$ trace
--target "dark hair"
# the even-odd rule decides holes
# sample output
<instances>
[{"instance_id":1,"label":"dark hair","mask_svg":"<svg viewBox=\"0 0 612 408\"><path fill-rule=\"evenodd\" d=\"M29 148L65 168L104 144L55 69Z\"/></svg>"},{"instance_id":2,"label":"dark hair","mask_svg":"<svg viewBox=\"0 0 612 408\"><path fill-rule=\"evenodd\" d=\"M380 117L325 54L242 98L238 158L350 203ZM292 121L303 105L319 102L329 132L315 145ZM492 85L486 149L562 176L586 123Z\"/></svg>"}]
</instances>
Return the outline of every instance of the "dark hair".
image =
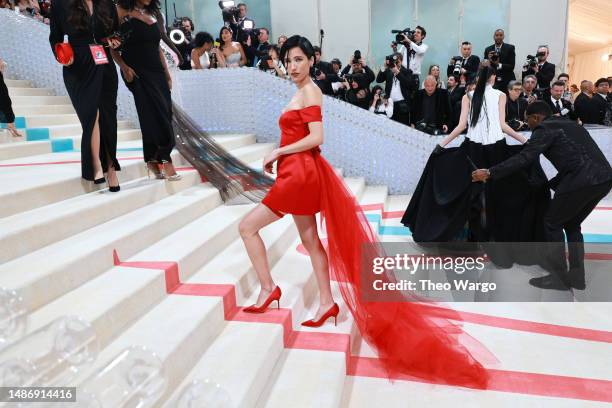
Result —
<instances>
[{"instance_id":1,"label":"dark hair","mask_svg":"<svg viewBox=\"0 0 612 408\"><path fill-rule=\"evenodd\" d=\"M546 102L542 101L534 101L533 103L529 104L526 111L526 115L530 115L537 114L544 116L544 118L548 118L552 115L552 111L548 104Z\"/></svg>"},{"instance_id":2,"label":"dark hair","mask_svg":"<svg viewBox=\"0 0 612 408\"><path fill-rule=\"evenodd\" d=\"M562 78L560 77L566 77L569 81L569 75L566 73L561 73L558 75L558 79Z\"/></svg>"},{"instance_id":3,"label":"dark hair","mask_svg":"<svg viewBox=\"0 0 612 408\"><path fill-rule=\"evenodd\" d=\"M471 42L467 41L463 41L461 45L463 46L464 45L472 45Z\"/></svg>"},{"instance_id":4,"label":"dark hair","mask_svg":"<svg viewBox=\"0 0 612 408\"><path fill-rule=\"evenodd\" d=\"M556 81L552 83L551 88L552 90L552 87L557 86L563 86L561 87L565 88L565 83L562 81Z\"/></svg>"},{"instance_id":5,"label":"dark hair","mask_svg":"<svg viewBox=\"0 0 612 408\"><path fill-rule=\"evenodd\" d=\"M182 17L181 19L181 23L185 21L188 21L190 24L192 32L195 28L193 21L188 17Z\"/></svg>"},{"instance_id":6,"label":"dark hair","mask_svg":"<svg viewBox=\"0 0 612 408\"><path fill-rule=\"evenodd\" d=\"M260 28L259 29L261 33L262 29L264 31L268 34L266 35L269 35L269 30L267 28L263 27L262 27Z\"/></svg>"},{"instance_id":7,"label":"dark hair","mask_svg":"<svg viewBox=\"0 0 612 408\"><path fill-rule=\"evenodd\" d=\"M248 7L247 6L245 3L238 3L236 7L240 8L242 6Z\"/></svg>"},{"instance_id":8,"label":"dark hair","mask_svg":"<svg viewBox=\"0 0 612 408\"><path fill-rule=\"evenodd\" d=\"M151 0L150 4L147 6L145 6L145 10L146 10L153 15L156 15L157 13L160 9L160 0ZM127 10L132 10L135 6L136 0L117 0L117 4L121 7Z\"/></svg>"},{"instance_id":9,"label":"dark hair","mask_svg":"<svg viewBox=\"0 0 612 408\"><path fill-rule=\"evenodd\" d=\"M213 43L214 41L211 35L207 32L198 32L195 36L194 40L194 44L196 48L202 47L204 44L209 43Z\"/></svg>"},{"instance_id":10,"label":"dark hair","mask_svg":"<svg viewBox=\"0 0 612 408\"><path fill-rule=\"evenodd\" d=\"M415 27L415 30L418 29L421 31L423 39L424 38L426 37L426 31L423 27L418 25L418 26Z\"/></svg>"},{"instance_id":11,"label":"dark hair","mask_svg":"<svg viewBox=\"0 0 612 408\"><path fill-rule=\"evenodd\" d=\"M223 51L224 47L225 44L223 40L222 34L224 30L225 30L229 31L232 36L233 34L233 32L231 28L227 26L223 26L220 30L219 34L220 44L219 49Z\"/></svg>"},{"instance_id":12,"label":"dark hair","mask_svg":"<svg viewBox=\"0 0 612 408\"><path fill-rule=\"evenodd\" d=\"M317 53L321 54L321 48L318 46L313 46L314 51L315 53L319 52Z\"/></svg>"},{"instance_id":13,"label":"dark hair","mask_svg":"<svg viewBox=\"0 0 612 408\"><path fill-rule=\"evenodd\" d=\"M67 5L66 9L68 13L67 21L79 31L86 31L90 29L89 22L89 12L86 8L84 0L71 0ZM111 13L116 13L113 1L108 0L100 3L108 3L106 5L102 4L101 8L99 4L96 8L97 21L100 21L103 25L106 32L109 33L113 30L113 17Z\"/></svg>"},{"instance_id":14,"label":"dark hair","mask_svg":"<svg viewBox=\"0 0 612 408\"><path fill-rule=\"evenodd\" d=\"M382 86L378 85L377 85L373 87L371 91L373 95L374 94L375 94L377 90L381 90L382 93L383 89Z\"/></svg>"},{"instance_id":15,"label":"dark hair","mask_svg":"<svg viewBox=\"0 0 612 408\"><path fill-rule=\"evenodd\" d=\"M305 54L308 59L314 58L315 51L310 41L306 38L299 35L293 35L286 40L283 44L280 57L282 62L285 63L289 51L293 48L298 47Z\"/></svg>"},{"instance_id":16,"label":"dark hair","mask_svg":"<svg viewBox=\"0 0 612 408\"><path fill-rule=\"evenodd\" d=\"M595 83L594 85L596 88L602 83L608 83L608 82L607 78L599 78Z\"/></svg>"},{"instance_id":17,"label":"dark hair","mask_svg":"<svg viewBox=\"0 0 612 408\"><path fill-rule=\"evenodd\" d=\"M332 59L330 63L333 64L337 64L341 69L342 67L342 62L337 58L333 58L335 59Z\"/></svg>"},{"instance_id":18,"label":"dark hair","mask_svg":"<svg viewBox=\"0 0 612 408\"><path fill-rule=\"evenodd\" d=\"M488 64L486 65L482 65L479 71L477 80L476 87L473 94L471 104L471 117L470 124L473 128L477 124L480 114L482 110L483 102L486 106L486 103L484 99L484 95L487 83L491 76L496 75L496 70Z\"/></svg>"}]
</instances>

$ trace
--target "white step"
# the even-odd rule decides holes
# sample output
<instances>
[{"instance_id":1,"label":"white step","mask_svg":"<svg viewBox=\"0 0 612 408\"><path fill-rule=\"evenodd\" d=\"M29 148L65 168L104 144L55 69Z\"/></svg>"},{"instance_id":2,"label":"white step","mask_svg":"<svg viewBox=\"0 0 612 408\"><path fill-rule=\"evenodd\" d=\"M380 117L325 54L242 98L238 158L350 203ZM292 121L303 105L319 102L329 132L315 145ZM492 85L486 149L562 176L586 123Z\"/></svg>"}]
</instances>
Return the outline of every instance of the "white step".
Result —
<instances>
[{"instance_id":1,"label":"white step","mask_svg":"<svg viewBox=\"0 0 612 408\"><path fill-rule=\"evenodd\" d=\"M18 106L14 105L13 109L16 116L39 115L66 114L73 114L76 112L70 102L69 102L64 104L29 104L31 105L25 104Z\"/></svg>"},{"instance_id":2,"label":"white step","mask_svg":"<svg viewBox=\"0 0 612 408\"><path fill-rule=\"evenodd\" d=\"M7 87L16 88L27 88L32 87L32 85L31 81L27 80L19 80L3 78Z\"/></svg>"},{"instance_id":3,"label":"white step","mask_svg":"<svg viewBox=\"0 0 612 408\"><path fill-rule=\"evenodd\" d=\"M12 88L14 87L8 87L9 95L12 98L19 96L45 96L54 95L55 91L50 88L38 88L18 87Z\"/></svg>"},{"instance_id":4,"label":"white step","mask_svg":"<svg viewBox=\"0 0 612 408\"><path fill-rule=\"evenodd\" d=\"M340 406L346 374L346 361L345 354L341 352L326 352L296 349L289 349L284 351L269 379L268 387L264 390L257 404L257 408L283 408L289 406L297 408L304 407L336 408ZM376 404L372 406L384 406Z\"/></svg>"},{"instance_id":5,"label":"white step","mask_svg":"<svg viewBox=\"0 0 612 408\"><path fill-rule=\"evenodd\" d=\"M51 143L45 140L41 141L33 141L29 142L17 141L18 140L22 140L25 138L14 138L8 134L7 137L11 137L13 140L2 139L1 135L0 137L0 161L14 159L23 157L39 155L52 153Z\"/></svg>"},{"instance_id":6,"label":"white step","mask_svg":"<svg viewBox=\"0 0 612 408\"><path fill-rule=\"evenodd\" d=\"M81 179L80 163L42 166L4 167L0 173L0 184L3 185L3 190L0 194L0 200L3 204L0 208L0 217L5 217L72 197L95 190L94 185ZM144 177L147 173L141 160L122 161L120 157L130 157L140 156L140 153L128 152L127 155L118 155L122 168L120 175L121 181ZM244 162L249 163L260 159L273 149L274 144L258 144L235 149L232 153L240 156ZM27 159L31 163L64 160L80 160L80 153L72 153L70 154L55 154L39 156L33 156ZM172 155L173 160L177 166L185 163L175 149ZM21 159L3 161L0 164L20 163ZM220 139L222 146L225 140L235 141L235 139Z\"/></svg>"},{"instance_id":7,"label":"white step","mask_svg":"<svg viewBox=\"0 0 612 408\"><path fill-rule=\"evenodd\" d=\"M13 105L19 107L25 105L43 105L47 104L54 105L65 105L71 103L69 96L61 96L49 95L47 96L15 96L11 98Z\"/></svg>"},{"instance_id":8,"label":"white step","mask_svg":"<svg viewBox=\"0 0 612 408\"><path fill-rule=\"evenodd\" d=\"M208 185L202 184L171 196L156 203L121 216L76 235L0 265L0 287L12 288L19 291L24 299L28 310L34 310L88 281L113 266L113 250L116 250L125 257L129 257L138 252L219 205L221 201L218 191Z\"/></svg>"},{"instance_id":9,"label":"white step","mask_svg":"<svg viewBox=\"0 0 612 408\"><path fill-rule=\"evenodd\" d=\"M105 346L121 333L121 329L138 318L166 296L166 277L161 269L134 268L120 265L112 268L41 308L31 314L28 332L32 332L68 312L92 323L101 346ZM180 270L185 279L201 265L206 263L224 249L227 243L237 239L238 235L238 223L252 206L220 206L174 232L128 259L120 261L175 262L180 266Z\"/></svg>"}]
</instances>

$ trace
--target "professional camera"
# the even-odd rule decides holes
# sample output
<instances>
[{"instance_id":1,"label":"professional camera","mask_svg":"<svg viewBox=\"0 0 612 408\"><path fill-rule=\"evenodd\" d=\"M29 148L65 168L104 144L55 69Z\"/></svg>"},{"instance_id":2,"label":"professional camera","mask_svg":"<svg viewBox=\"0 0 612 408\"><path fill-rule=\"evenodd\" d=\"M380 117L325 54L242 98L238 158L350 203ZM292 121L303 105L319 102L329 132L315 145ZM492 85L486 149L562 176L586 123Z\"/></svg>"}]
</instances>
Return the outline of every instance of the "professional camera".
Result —
<instances>
[{"instance_id":1,"label":"professional camera","mask_svg":"<svg viewBox=\"0 0 612 408\"><path fill-rule=\"evenodd\" d=\"M528 55L525 62L524 67L534 68L538 64L539 60L539 56L540 58L546 54L543 52L537 52L535 56L531 55Z\"/></svg>"},{"instance_id":2,"label":"professional camera","mask_svg":"<svg viewBox=\"0 0 612 408\"><path fill-rule=\"evenodd\" d=\"M463 57L461 56L455 56L452 58L454 61L453 75L458 76L460 76L462 67Z\"/></svg>"},{"instance_id":3,"label":"professional camera","mask_svg":"<svg viewBox=\"0 0 612 408\"><path fill-rule=\"evenodd\" d=\"M514 130L517 131L522 131L530 129L526 123L522 123L517 119L512 119L507 122L510 127Z\"/></svg>"},{"instance_id":4,"label":"professional camera","mask_svg":"<svg viewBox=\"0 0 612 408\"><path fill-rule=\"evenodd\" d=\"M391 34L396 34L395 41L398 43L403 43L404 40L403 37L405 35L412 41L414 41L414 38L415 30L411 30L409 27L403 30L391 30Z\"/></svg>"},{"instance_id":5,"label":"professional camera","mask_svg":"<svg viewBox=\"0 0 612 408\"><path fill-rule=\"evenodd\" d=\"M399 58L397 55L393 54L386 56L385 59L387 63L388 66L391 67L396 65Z\"/></svg>"},{"instance_id":6,"label":"professional camera","mask_svg":"<svg viewBox=\"0 0 612 408\"><path fill-rule=\"evenodd\" d=\"M224 23L228 24L232 24L240 18L240 12L239 8L235 6L235 1L219 1L218 4L222 11L222 15Z\"/></svg>"},{"instance_id":7,"label":"professional camera","mask_svg":"<svg viewBox=\"0 0 612 408\"><path fill-rule=\"evenodd\" d=\"M352 85L354 78L352 74L345 74L343 78L350 84Z\"/></svg>"},{"instance_id":8,"label":"professional camera","mask_svg":"<svg viewBox=\"0 0 612 408\"><path fill-rule=\"evenodd\" d=\"M495 51L491 51L489 59L490 59L490 61L495 63L499 62L500 55L499 53Z\"/></svg>"},{"instance_id":9,"label":"professional camera","mask_svg":"<svg viewBox=\"0 0 612 408\"><path fill-rule=\"evenodd\" d=\"M354 57L352 61L352 64L355 64L360 63L361 57L362 59L361 51L359 50L355 50L354 55Z\"/></svg>"},{"instance_id":10,"label":"professional camera","mask_svg":"<svg viewBox=\"0 0 612 408\"><path fill-rule=\"evenodd\" d=\"M319 68L314 68L314 76L315 78L320 76L322 72Z\"/></svg>"},{"instance_id":11,"label":"professional camera","mask_svg":"<svg viewBox=\"0 0 612 408\"><path fill-rule=\"evenodd\" d=\"M419 121L416 125L416 129L430 135L434 135L435 136L440 135L441 131L441 129L435 125L433 124L427 124L427 123L423 121Z\"/></svg>"}]
</instances>

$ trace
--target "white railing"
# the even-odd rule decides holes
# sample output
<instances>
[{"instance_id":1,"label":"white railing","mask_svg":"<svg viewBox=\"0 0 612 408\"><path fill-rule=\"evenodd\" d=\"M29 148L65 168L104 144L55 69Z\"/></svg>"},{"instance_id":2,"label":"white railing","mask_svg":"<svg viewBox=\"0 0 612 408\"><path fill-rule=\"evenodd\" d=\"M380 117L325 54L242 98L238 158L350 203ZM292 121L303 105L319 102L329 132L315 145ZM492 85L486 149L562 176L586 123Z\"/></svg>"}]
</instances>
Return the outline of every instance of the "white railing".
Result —
<instances>
[{"instance_id":1,"label":"white railing","mask_svg":"<svg viewBox=\"0 0 612 408\"><path fill-rule=\"evenodd\" d=\"M336 167L342 168L346 176L364 176L368 184L387 185L391 194L409 194L414 190L429 154L442 137L433 137L336 99L325 97L323 105L325 142L322 148L324 156ZM254 133L259 142L279 142L278 119L283 108L288 102L296 89L292 83L251 68L174 72L173 99L193 117L202 129L214 133ZM32 19L17 15L9 10L0 10L0 58L6 59L9 64L9 75L32 80L36 86L53 88L59 94L66 94L60 67L54 59L48 43L48 27ZM132 96L120 79L118 103L120 117L138 123ZM590 132L610 161L612 161L612 128L590 129ZM548 176L554 175L555 171L546 159L541 159ZM460 143L463 138L458 138L454 144ZM509 143L514 143L514 139L508 138Z\"/></svg>"}]
</instances>

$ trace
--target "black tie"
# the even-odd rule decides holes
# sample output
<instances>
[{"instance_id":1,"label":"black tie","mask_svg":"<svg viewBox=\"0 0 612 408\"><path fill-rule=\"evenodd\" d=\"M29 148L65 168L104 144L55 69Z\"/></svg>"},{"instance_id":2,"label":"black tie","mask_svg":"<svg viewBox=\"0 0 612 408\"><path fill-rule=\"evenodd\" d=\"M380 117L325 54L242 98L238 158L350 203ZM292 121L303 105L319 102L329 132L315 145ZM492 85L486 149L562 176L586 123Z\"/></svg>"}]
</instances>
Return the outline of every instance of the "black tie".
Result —
<instances>
[{"instance_id":1,"label":"black tie","mask_svg":"<svg viewBox=\"0 0 612 408\"><path fill-rule=\"evenodd\" d=\"M558 101L557 99L556 104L557 108L559 113L561 113L562 108L561 107L559 99Z\"/></svg>"}]
</instances>

